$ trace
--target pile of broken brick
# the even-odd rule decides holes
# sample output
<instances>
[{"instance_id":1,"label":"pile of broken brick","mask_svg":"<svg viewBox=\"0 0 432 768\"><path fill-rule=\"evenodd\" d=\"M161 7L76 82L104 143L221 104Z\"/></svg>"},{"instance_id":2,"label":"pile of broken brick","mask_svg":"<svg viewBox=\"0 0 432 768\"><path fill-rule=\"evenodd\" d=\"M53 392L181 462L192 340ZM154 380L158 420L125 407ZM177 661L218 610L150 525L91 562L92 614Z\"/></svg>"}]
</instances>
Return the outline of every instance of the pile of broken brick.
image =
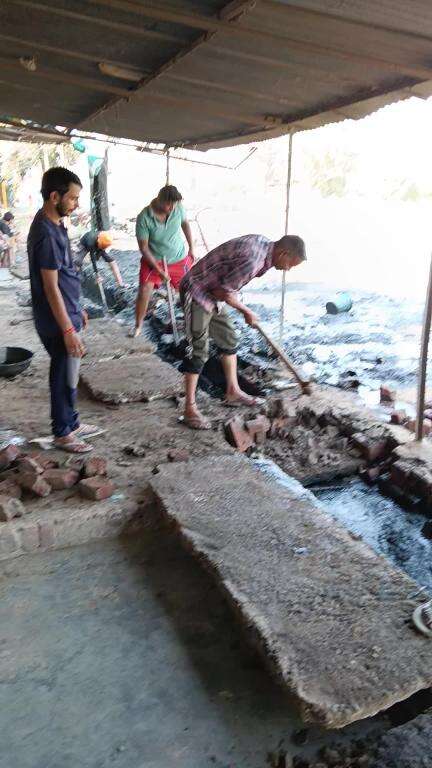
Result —
<instances>
[{"instance_id":1,"label":"pile of broken brick","mask_svg":"<svg viewBox=\"0 0 432 768\"><path fill-rule=\"evenodd\" d=\"M390 422L393 424L403 426L413 433L416 429L416 420L412 418L402 409L393 409L390 416ZM392 409L397 399L397 393L386 385L381 385L380 390L380 404L391 407ZM432 432L432 402L425 402L423 425L423 435L428 437Z\"/></svg>"},{"instance_id":2,"label":"pile of broken brick","mask_svg":"<svg viewBox=\"0 0 432 768\"><path fill-rule=\"evenodd\" d=\"M405 458L403 447L410 439L405 431L396 426L393 419L388 425L377 421L366 415L339 407L333 407L309 400L307 405L300 400L298 405L290 399L278 398L267 402L264 413L249 419L236 416L225 423L225 432L228 442L239 451L251 453L258 448L282 467L286 471L308 486L319 481L320 472L324 478L323 465L336 457L336 452L353 460L342 469L345 475L357 473L368 484L377 484L380 491L405 507L428 515L432 515L432 470L422 460ZM306 459L312 466L304 473ZM311 450L304 450L305 441L310 440L307 444ZM319 479L309 482L307 478L314 476ZM318 466L313 455L314 450L318 457ZM301 455L309 451L308 458ZM274 445L279 442L283 448Z\"/></svg>"},{"instance_id":3,"label":"pile of broken brick","mask_svg":"<svg viewBox=\"0 0 432 768\"><path fill-rule=\"evenodd\" d=\"M46 452L24 451L13 443L0 450L0 522L8 522L14 518L23 516L27 511L21 499L36 497L46 497L53 491L69 489L76 486L82 497L94 501L99 501L111 497L115 489L114 485L107 475L107 463L105 459L95 456L88 458L73 456L61 461Z\"/></svg>"}]
</instances>

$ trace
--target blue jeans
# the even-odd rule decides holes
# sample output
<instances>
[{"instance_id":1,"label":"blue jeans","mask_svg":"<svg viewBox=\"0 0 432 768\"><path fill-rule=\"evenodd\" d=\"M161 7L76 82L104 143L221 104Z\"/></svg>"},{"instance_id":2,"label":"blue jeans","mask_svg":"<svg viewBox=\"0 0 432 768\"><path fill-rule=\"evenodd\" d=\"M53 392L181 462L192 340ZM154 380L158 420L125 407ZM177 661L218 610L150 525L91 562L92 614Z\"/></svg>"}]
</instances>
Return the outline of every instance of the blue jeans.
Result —
<instances>
[{"instance_id":1,"label":"blue jeans","mask_svg":"<svg viewBox=\"0 0 432 768\"><path fill-rule=\"evenodd\" d=\"M40 336L42 342L51 359L49 378L51 401L51 408L52 430L54 437L66 437L79 426L79 415L76 408L77 389L68 385L68 356L62 336L50 337Z\"/></svg>"}]
</instances>

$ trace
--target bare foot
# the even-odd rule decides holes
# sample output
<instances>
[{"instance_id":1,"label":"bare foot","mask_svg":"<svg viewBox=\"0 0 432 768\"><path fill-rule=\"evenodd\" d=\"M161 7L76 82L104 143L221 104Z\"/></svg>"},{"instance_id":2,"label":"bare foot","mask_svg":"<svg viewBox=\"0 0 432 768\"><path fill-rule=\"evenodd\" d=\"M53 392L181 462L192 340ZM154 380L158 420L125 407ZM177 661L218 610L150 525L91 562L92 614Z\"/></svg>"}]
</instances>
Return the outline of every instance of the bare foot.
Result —
<instances>
[{"instance_id":1,"label":"bare foot","mask_svg":"<svg viewBox=\"0 0 432 768\"><path fill-rule=\"evenodd\" d=\"M204 417L196 407L190 407L184 410L183 423L187 426L192 429L199 430L207 430L211 429L211 424L209 420Z\"/></svg>"},{"instance_id":2,"label":"bare foot","mask_svg":"<svg viewBox=\"0 0 432 768\"><path fill-rule=\"evenodd\" d=\"M141 327L135 327L135 329L130 332L129 336L132 338L136 338L140 336L141 332Z\"/></svg>"}]
</instances>

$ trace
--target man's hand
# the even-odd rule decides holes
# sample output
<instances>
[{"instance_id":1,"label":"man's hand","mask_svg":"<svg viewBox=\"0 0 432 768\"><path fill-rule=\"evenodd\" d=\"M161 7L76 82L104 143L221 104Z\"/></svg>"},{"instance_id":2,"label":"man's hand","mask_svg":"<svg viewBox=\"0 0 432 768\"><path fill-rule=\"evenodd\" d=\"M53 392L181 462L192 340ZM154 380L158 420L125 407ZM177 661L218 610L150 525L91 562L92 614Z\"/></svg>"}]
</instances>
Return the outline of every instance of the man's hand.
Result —
<instances>
[{"instance_id":1,"label":"man's hand","mask_svg":"<svg viewBox=\"0 0 432 768\"><path fill-rule=\"evenodd\" d=\"M243 310L243 314L245 321L249 326L254 327L258 322L258 318L250 309L246 308Z\"/></svg>"},{"instance_id":2,"label":"man's hand","mask_svg":"<svg viewBox=\"0 0 432 768\"><path fill-rule=\"evenodd\" d=\"M74 331L75 332L68 333L64 335L64 341L65 345L68 355L81 358L85 353L85 348L78 334Z\"/></svg>"},{"instance_id":3,"label":"man's hand","mask_svg":"<svg viewBox=\"0 0 432 768\"><path fill-rule=\"evenodd\" d=\"M161 274L161 276L165 284L168 285L171 281L169 274L162 271Z\"/></svg>"},{"instance_id":4,"label":"man's hand","mask_svg":"<svg viewBox=\"0 0 432 768\"><path fill-rule=\"evenodd\" d=\"M193 264L195 261L195 255L192 249L189 249L189 250L188 256L191 260Z\"/></svg>"},{"instance_id":5,"label":"man's hand","mask_svg":"<svg viewBox=\"0 0 432 768\"><path fill-rule=\"evenodd\" d=\"M82 316L83 326L84 330L87 329L89 320L88 315L89 314L85 311L87 310L82 310Z\"/></svg>"}]
</instances>

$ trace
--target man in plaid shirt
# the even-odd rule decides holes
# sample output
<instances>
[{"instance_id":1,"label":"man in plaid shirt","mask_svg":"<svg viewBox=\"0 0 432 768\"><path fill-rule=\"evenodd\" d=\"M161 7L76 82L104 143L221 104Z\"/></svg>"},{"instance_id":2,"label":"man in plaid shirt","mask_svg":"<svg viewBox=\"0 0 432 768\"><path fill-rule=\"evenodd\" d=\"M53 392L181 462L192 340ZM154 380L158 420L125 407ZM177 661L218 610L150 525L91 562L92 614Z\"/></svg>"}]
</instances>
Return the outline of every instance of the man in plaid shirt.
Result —
<instances>
[{"instance_id":1,"label":"man in plaid shirt","mask_svg":"<svg viewBox=\"0 0 432 768\"><path fill-rule=\"evenodd\" d=\"M185 357L180 369L185 375L186 399L184 417L184 423L192 429L210 429L211 425L198 410L195 399L199 375L208 357L210 336L221 354L221 360L226 379L226 393L225 404L230 406L258 404L257 398L250 397L240 389L237 377L237 335L224 303L241 312L249 325L253 326L257 319L253 312L240 301L237 292L254 278L262 275L273 267L279 270L288 270L306 260L304 240L296 236L285 236L274 243L263 235L247 235L229 241L217 247L196 263L183 279L180 285L180 294L184 309L186 335L188 344Z\"/></svg>"}]
</instances>

